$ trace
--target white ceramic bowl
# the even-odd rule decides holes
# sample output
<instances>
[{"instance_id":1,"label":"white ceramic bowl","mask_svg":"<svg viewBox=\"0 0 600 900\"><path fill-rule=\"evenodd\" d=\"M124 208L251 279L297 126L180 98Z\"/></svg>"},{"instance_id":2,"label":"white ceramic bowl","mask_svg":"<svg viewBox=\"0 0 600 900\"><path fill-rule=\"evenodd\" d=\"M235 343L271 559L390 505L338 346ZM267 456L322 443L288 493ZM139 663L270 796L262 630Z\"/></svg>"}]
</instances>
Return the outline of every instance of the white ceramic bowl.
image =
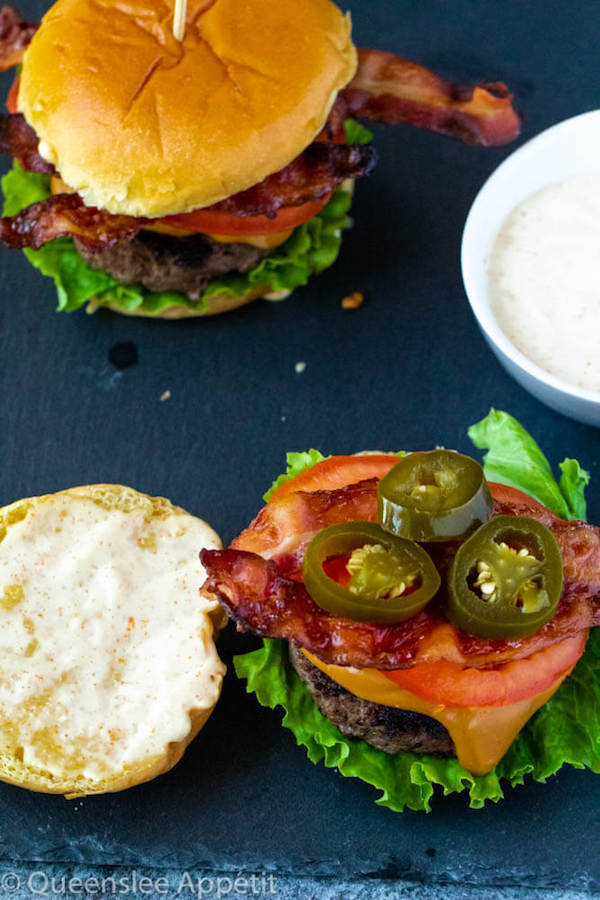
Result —
<instances>
[{"instance_id":1,"label":"white ceramic bowl","mask_svg":"<svg viewBox=\"0 0 600 900\"><path fill-rule=\"evenodd\" d=\"M492 315L488 299L486 270L487 260L496 236L505 218L517 204L533 193L552 183L574 176L600 172L600 109L565 120L539 134L508 157L493 173L479 192L468 215L463 233L461 259L464 286L473 311L485 338L502 365L523 387L544 403L563 414L582 422L600 427L600 394L579 388L551 375L531 361L511 343Z\"/></svg>"}]
</instances>

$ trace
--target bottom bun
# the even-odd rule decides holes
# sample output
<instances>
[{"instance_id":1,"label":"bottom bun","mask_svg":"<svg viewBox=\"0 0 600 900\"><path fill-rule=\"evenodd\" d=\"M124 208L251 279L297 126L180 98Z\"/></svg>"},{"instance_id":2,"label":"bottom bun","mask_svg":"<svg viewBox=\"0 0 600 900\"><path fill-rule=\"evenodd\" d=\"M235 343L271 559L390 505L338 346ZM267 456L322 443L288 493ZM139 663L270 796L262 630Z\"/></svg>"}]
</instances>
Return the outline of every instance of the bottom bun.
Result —
<instances>
[{"instance_id":1,"label":"bottom bun","mask_svg":"<svg viewBox=\"0 0 600 900\"><path fill-rule=\"evenodd\" d=\"M220 548L219 536L204 522L161 498L152 498L120 485L93 485L20 501L0 510L0 779L33 790L72 796L118 791L149 780L171 769L203 726L218 700L225 668L217 655L214 638L226 620L218 605L198 596L205 573L197 557L201 547Z\"/></svg>"},{"instance_id":2,"label":"bottom bun","mask_svg":"<svg viewBox=\"0 0 600 900\"><path fill-rule=\"evenodd\" d=\"M362 739L367 743L390 754L405 751L450 756L455 754L454 744L446 728L436 720L424 714L383 705L356 696L337 683L309 661L299 648L290 643L289 654L294 668L307 687L318 709L347 737Z\"/></svg>"},{"instance_id":3,"label":"bottom bun","mask_svg":"<svg viewBox=\"0 0 600 900\"><path fill-rule=\"evenodd\" d=\"M285 290L274 292L265 286L256 288L251 291L237 297L233 297L224 292L216 295L199 305L197 310L181 305L175 305L166 308L157 315L136 309L132 310L127 310L114 303L102 303L94 299L87 304L86 313L92 314L102 307L120 314L134 317L159 318L174 320L216 315L232 311L257 299L284 300L293 292Z\"/></svg>"}]
</instances>

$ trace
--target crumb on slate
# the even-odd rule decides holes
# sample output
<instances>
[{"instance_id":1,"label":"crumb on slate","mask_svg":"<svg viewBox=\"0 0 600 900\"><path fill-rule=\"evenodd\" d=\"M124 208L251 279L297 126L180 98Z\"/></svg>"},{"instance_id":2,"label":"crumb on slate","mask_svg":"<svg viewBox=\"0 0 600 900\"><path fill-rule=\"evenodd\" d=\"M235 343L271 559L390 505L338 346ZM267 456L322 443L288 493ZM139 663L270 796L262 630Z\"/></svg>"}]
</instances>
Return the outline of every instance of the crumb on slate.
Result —
<instances>
[{"instance_id":1,"label":"crumb on slate","mask_svg":"<svg viewBox=\"0 0 600 900\"><path fill-rule=\"evenodd\" d=\"M307 364L305 361L298 361L295 365L295 373L300 374L304 372L306 368Z\"/></svg>"},{"instance_id":2,"label":"crumb on slate","mask_svg":"<svg viewBox=\"0 0 600 900\"><path fill-rule=\"evenodd\" d=\"M341 304L342 308L348 310L353 310L359 308L364 302L364 295L360 292L356 291L342 298Z\"/></svg>"},{"instance_id":3,"label":"crumb on slate","mask_svg":"<svg viewBox=\"0 0 600 900\"><path fill-rule=\"evenodd\" d=\"M162 402L166 401L166 400L170 399L171 395L171 391L169 390L165 390L160 396L159 401Z\"/></svg>"}]
</instances>

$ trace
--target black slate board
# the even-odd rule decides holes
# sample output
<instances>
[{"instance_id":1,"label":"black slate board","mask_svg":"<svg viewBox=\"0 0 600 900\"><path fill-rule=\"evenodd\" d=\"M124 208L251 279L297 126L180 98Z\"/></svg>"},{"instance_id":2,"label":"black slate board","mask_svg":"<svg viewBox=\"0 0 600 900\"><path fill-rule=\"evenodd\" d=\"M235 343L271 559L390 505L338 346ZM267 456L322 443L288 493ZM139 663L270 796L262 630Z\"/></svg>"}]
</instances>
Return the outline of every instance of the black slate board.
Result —
<instances>
[{"instance_id":1,"label":"black slate board","mask_svg":"<svg viewBox=\"0 0 600 900\"><path fill-rule=\"evenodd\" d=\"M55 315L53 288L16 253L0 252L1 449L0 503L81 483L115 481L167 497L209 520L228 541L256 512L263 491L283 466L285 450L315 446L327 452L348 452L361 448L427 448L436 443L468 451L467 426L482 417L491 405L512 411L537 437L554 462L573 454L591 471L590 516L600 521L599 433L547 411L506 376L484 344L462 293L458 257L462 224L477 189L510 149L476 150L412 128L376 128L380 164L368 183L359 185L354 210L356 222L336 266L283 304L259 303L218 319L175 324L130 320L107 313ZM0 785L0 858L132 865L232 867L347 875L359 874L491 884L600 888L598 849L600 778L567 768L547 784L509 790L503 804L472 812L461 797L437 798L433 814L396 814L376 806L371 787L308 763L276 713L260 708L230 673L217 710L178 768L155 782L122 794L71 802ZM504 79L515 91L525 116L523 139L568 116L598 105L598 5L592 0L570 2L498 0L352 0L356 43L396 50L458 80ZM108 359L112 346L133 341L138 363L119 372ZM340 297L352 290L363 290L368 302L353 314L340 310ZM222 642L223 656L255 644L228 631ZM22 11L38 17L42 4L24 2ZM294 363L303 360L308 367L297 375Z\"/></svg>"}]
</instances>

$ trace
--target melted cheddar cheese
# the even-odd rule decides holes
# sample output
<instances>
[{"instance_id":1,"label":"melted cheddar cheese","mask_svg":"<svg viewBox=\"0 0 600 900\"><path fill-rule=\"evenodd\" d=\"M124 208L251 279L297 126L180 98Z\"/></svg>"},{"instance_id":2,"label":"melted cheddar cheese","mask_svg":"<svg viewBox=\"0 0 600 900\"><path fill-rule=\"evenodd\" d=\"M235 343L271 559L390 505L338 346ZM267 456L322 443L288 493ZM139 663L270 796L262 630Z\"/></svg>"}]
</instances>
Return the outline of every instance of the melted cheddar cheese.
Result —
<instances>
[{"instance_id":1,"label":"melted cheddar cheese","mask_svg":"<svg viewBox=\"0 0 600 900\"><path fill-rule=\"evenodd\" d=\"M356 696L375 703L424 714L440 722L447 730L454 743L458 760L464 768L476 775L484 775L495 767L531 716L555 693L566 676L562 677L547 690L517 703L496 707L452 708L422 700L410 692L397 686L381 672L374 669L356 669L348 667L326 664L308 651L302 650L309 661L337 683Z\"/></svg>"}]
</instances>

